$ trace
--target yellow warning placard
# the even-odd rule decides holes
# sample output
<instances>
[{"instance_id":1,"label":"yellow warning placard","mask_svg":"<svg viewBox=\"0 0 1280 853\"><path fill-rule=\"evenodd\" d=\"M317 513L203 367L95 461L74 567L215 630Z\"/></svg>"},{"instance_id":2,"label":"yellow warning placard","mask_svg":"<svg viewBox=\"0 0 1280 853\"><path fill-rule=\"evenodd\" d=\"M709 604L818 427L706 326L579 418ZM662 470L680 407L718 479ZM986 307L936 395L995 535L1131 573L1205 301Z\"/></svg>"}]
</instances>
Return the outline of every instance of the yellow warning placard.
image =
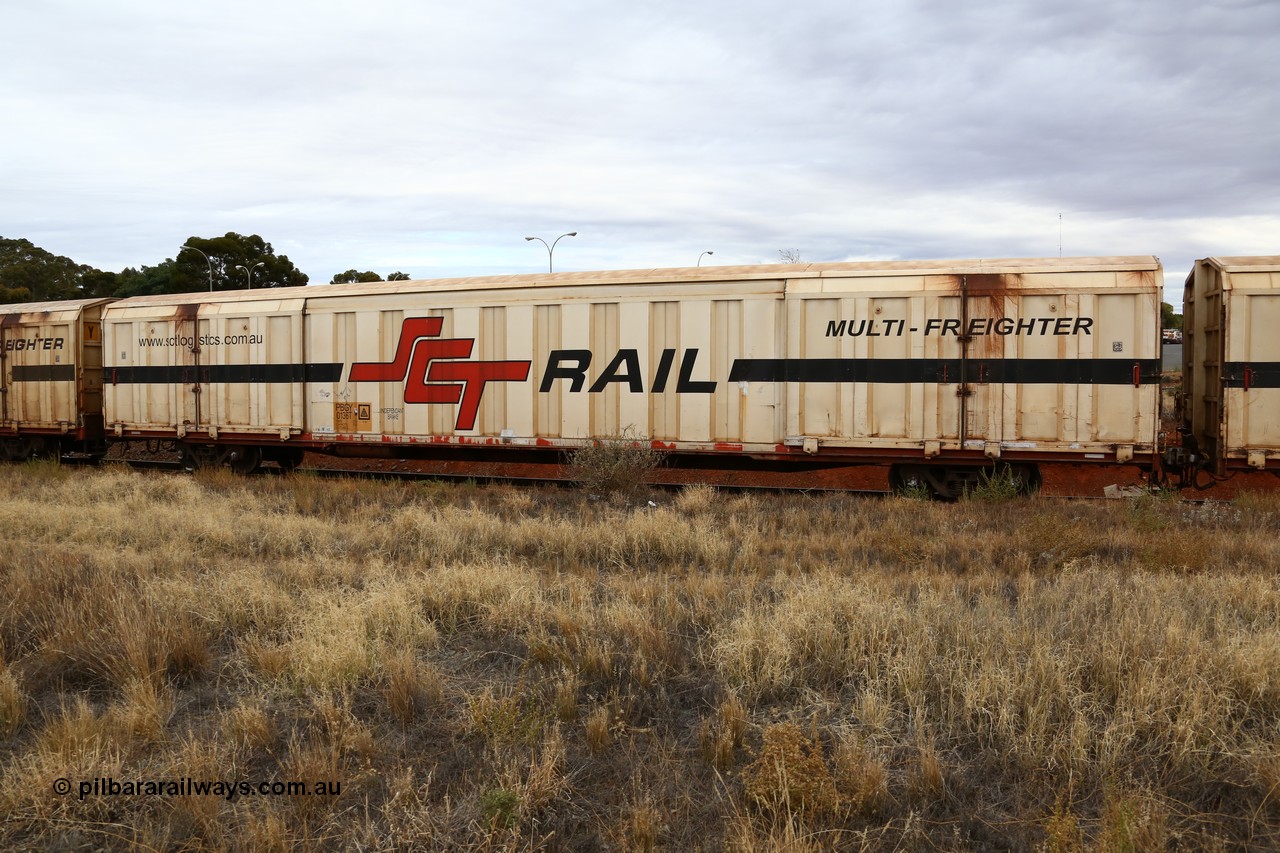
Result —
<instances>
[{"instance_id":1,"label":"yellow warning placard","mask_svg":"<svg viewBox=\"0 0 1280 853\"><path fill-rule=\"evenodd\" d=\"M367 432L372 430L372 407L370 403L334 402L334 431L341 433Z\"/></svg>"}]
</instances>

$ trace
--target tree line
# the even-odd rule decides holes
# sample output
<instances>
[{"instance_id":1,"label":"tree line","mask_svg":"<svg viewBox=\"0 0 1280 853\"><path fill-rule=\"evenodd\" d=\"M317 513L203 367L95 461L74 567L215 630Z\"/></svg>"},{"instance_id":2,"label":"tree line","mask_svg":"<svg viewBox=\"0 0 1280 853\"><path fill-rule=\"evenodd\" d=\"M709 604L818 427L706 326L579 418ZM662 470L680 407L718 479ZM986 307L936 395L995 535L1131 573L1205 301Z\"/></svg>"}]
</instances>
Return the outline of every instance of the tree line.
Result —
<instances>
[{"instance_id":1,"label":"tree line","mask_svg":"<svg viewBox=\"0 0 1280 853\"><path fill-rule=\"evenodd\" d=\"M296 268L286 255L276 255L272 245L259 236L229 232L220 238L189 238L174 256L154 266L129 267L119 272L102 271L36 247L29 240L0 237L0 303L35 302L98 297L119 297L212 290L237 290L249 287L251 274L253 287L279 287L307 285L309 277ZM359 283L384 281L377 272L352 269L333 275L331 283ZM1161 303L1162 328L1181 328L1182 318L1170 303ZM799 249L778 250L783 262L801 263ZM409 280L411 275L398 271L388 274L386 281Z\"/></svg>"},{"instance_id":2,"label":"tree line","mask_svg":"<svg viewBox=\"0 0 1280 853\"><path fill-rule=\"evenodd\" d=\"M270 288L307 285L309 277L258 235L244 235L229 231L225 236L210 238L190 237L174 256L152 266L128 267L118 272L104 271L46 251L23 238L0 238L0 303L37 302L96 297L120 297L213 290L240 290L249 286ZM332 283L383 281L376 272L351 269L333 276ZM410 279L408 274L397 271L387 276L389 281Z\"/></svg>"}]
</instances>

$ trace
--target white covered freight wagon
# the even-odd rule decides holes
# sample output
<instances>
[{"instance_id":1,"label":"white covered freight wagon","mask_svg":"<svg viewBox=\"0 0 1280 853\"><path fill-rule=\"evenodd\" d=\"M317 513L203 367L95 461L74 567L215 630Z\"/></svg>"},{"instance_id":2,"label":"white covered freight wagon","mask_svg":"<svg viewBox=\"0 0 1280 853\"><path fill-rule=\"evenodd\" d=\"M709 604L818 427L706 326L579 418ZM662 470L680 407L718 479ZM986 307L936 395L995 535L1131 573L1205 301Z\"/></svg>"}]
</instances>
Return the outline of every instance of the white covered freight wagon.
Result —
<instances>
[{"instance_id":1,"label":"white covered freight wagon","mask_svg":"<svg viewBox=\"0 0 1280 853\"><path fill-rule=\"evenodd\" d=\"M98 448L102 440L102 385L101 314L107 298L86 299L5 305L0 305L0 459L16 459Z\"/></svg>"},{"instance_id":2,"label":"white covered freight wagon","mask_svg":"<svg viewBox=\"0 0 1280 853\"><path fill-rule=\"evenodd\" d=\"M1183 405L1185 422L1184 451L1205 453L1211 472L1220 476L1239 469L1280 469L1280 256L1212 257L1197 261L1186 281L1184 294Z\"/></svg>"},{"instance_id":3,"label":"white covered freight wagon","mask_svg":"<svg viewBox=\"0 0 1280 853\"><path fill-rule=\"evenodd\" d=\"M252 466L264 458L290 462L302 448L342 454L426 456L458 463L555 463L585 440L623 435L642 437L669 452L675 465L808 470L870 465L893 468L897 482L925 481L940 492L953 491L994 460L1013 462L1032 480L1039 461L1124 462L1152 457L1158 424L1160 267L1155 258L1112 258L813 264L558 274L362 284L125 299L107 308L107 428L115 437L170 437L183 443L194 459Z\"/></svg>"}]
</instances>

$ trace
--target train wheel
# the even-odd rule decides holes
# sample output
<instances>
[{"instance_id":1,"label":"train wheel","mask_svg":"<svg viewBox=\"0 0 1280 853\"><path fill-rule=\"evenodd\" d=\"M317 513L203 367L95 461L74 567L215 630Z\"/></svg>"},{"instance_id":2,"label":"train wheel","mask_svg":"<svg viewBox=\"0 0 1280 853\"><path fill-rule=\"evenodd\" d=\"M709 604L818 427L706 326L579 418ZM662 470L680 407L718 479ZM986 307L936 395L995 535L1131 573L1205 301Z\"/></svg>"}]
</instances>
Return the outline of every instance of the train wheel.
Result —
<instances>
[{"instance_id":1,"label":"train wheel","mask_svg":"<svg viewBox=\"0 0 1280 853\"><path fill-rule=\"evenodd\" d=\"M958 472L956 478L959 494L977 495L989 500L1031 495L1040 488L1041 478L1038 467L1034 465L1000 463L987 468L975 469L963 469L963 476Z\"/></svg>"},{"instance_id":2,"label":"train wheel","mask_svg":"<svg viewBox=\"0 0 1280 853\"><path fill-rule=\"evenodd\" d=\"M202 469L216 466L225 461L226 450L215 446L200 445L181 443L179 447L182 468L189 473Z\"/></svg>"},{"instance_id":3,"label":"train wheel","mask_svg":"<svg viewBox=\"0 0 1280 853\"><path fill-rule=\"evenodd\" d=\"M889 480L891 489L898 494L920 497L929 496L946 500L955 500L984 488L993 494L1004 488L1011 494L1028 495L1040 489L1041 477L1037 466L1026 464L1003 464L993 467L986 467L951 465L895 465L891 468Z\"/></svg>"},{"instance_id":4,"label":"train wheel","mask_svg":"<svg viewBox=\"0 0 1280 853\"><path fill-rule=\"evenodd\" d=\"M0 440L0 461L24 461L32 458L46 456L47 446L41 439L24 437ZM53 447L57 447L56 442Z\"/></svg>"},{"instance_id":5,"label":"train wheel","mask_svg":"<svg viewBox=\"0 0 1280 853\"><path fill-rule=\"evenodd\" d=\"M1035 493L1041 488L1042 478L1037 465L1009 465L1010 476L1017 487L1020 495L1029 495Z\"/></svg>"},{"instance_id":6,"label":"train wheel","mask_svg":"<svg viewBox=\"0 0 1280 853\"><path fill-rule=\"evenodd\" d=\"M194 449L184 444L180 447L181 461L181 466L183 470L189 473L193 473L201 467L199 458Z\"/></svg>"},{"instance_id":7,"label":"train wheel","mask_svg":"<svg viewBox=\"0 0 1280 853\"><path fill-rule=\"evenodd\" d=\"M281 470L286 473L291 472L298 468L303 461L304 451L298 448L279 448L269 452L264 458L267 461L273 461L277 463Z\"/></svg>"},{"instance_id":8,"label":"train wheel","mask_svg":"<svg viewBox=\"0 0 1280 853\"><path fill-rule=\"evenodd\" d=\"M246 475L254 473L260 467L262 460L261 449L255 446L240 446L232 449L227 456L227 464L235 474Z\"/></svg>"},{"instance_id":9,"label":"train wheel","mask_svg":"<svg viewBox=\"0 0 1280 853\"><path fill-rule=\"evenodd\" d=\"M890 468L889 481L891 490L896 494L908 497L927 498L939 497L939 493L929 474L928 466L904 465L895 465Z\"/></svg>"}]
</instances>

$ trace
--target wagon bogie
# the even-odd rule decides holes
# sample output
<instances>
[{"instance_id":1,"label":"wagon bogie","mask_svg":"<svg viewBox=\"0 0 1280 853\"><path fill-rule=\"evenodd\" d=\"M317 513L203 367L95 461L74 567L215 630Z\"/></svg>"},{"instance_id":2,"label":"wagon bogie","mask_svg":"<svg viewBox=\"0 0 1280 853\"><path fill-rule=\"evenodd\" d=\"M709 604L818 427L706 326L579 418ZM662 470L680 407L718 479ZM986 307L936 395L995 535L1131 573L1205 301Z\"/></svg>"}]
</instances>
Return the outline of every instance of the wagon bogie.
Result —
<instances>
[{"instance_id":1,"label":"wagon bogie","mask_svg":"<svg viewBox=\"0 0 1280 853\"><path fill-rule=\"evenodd\" d=\"M38 458L59 458L61 445L58 439L41 435L24 434L0 439L0 460L7 461L19 461Z\"/></svg>"},{"instance_id":2,"label":"wagon bogie","mask_svg":"<svg viewBox=\"0 0 1280 853\"><path fill-rule=\"evenodd\" d=\"M1041 487L1042 475L1038 465L1023 463L994 463L987 465L936 465L902 463L891 466L889 481L891 490L899 494L914 496L924 496L953 500L967 495L984 494L1001 497L1033 494Z\"/></svg>"}]
</instances>

